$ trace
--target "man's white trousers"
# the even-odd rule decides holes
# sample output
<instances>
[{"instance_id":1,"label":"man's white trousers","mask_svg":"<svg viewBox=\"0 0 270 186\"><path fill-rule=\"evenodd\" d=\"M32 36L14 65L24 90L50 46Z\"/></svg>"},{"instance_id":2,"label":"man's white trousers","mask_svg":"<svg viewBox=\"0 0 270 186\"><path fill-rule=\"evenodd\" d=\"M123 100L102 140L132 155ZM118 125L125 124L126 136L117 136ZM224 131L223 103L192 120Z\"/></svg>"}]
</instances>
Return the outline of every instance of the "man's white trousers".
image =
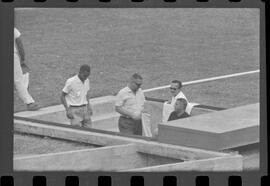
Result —
<instances>
[{"instance_id":1,"label":"man's white trousers","mask_svg":"<svg viewBox=\"0 0 270 186\"><path fill-rule=\"evenodd\" d=\"M14 81L15 87L17 91L19 96L25 104L27 104L34 103L34 99L32 97L29 93L28 91L29 79L29 73L27 73L23 74L20 62L20 59L18 55L16 54L14 54Z\"/></svg>"}]
</instances>

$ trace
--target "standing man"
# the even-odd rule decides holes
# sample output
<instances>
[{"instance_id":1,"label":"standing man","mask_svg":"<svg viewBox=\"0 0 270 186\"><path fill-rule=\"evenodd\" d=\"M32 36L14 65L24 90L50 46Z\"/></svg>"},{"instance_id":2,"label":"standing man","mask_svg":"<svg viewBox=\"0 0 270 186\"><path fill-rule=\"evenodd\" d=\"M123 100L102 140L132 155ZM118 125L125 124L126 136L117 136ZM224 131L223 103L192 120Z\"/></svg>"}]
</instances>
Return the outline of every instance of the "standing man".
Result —
<instances>
[{"instance_id":1,"label":"standing man","mask_svg":"<svg viewBox=\"0 0 270 186\"><path fill-rule=\"evenodd\" d=\"M121 133L128 134L142 135L142 114L144 107L145 98L142 89L140 88L143 82L143 80L142 76L137 73L136 73L134 74L133 74L127 86L119 91L119 92L116 97L115 109L117 112L121 114L118 123L119 130Z\"/></svg>"},{"instance_id":2,"label":"standing man","mask_svg":"<svg viewBox=\"0 0 270 186\"><path fill-rule=\"evenodd\" d=\"M18 95L21 99L27 106L27 110L32 111L38 110L40 108L39 107L35 102L31 95L30 95L28 91L29 77L29 69L27 65L25 63L25 54L23 45L20 37L21 35L17 28L14 28L14 83L18 93Z\"/></svg>"},{"instance_id":3,"label":"standing man","mask_svg":"<svg viewBox=\"0 0 270 186\"><path fill-rule=\"evenodd\" d=\"M79 70L79 74L76 75L72 77L67 80L61 94L61 101L65 108L67 117L70 119L71 125L80 126L90 128L92 127L92 123L91 119L92 113L92 109L88 98L88 92L90 88L89 81L88 76L89 78L90 72L90 66L88 65L82 65Z\"/></svg>"},{"instance_id":4,"label":"standing man","mask_svg":"<svg viewBox=\"0 0 270 186\"><path fill-rule=\"evenodd\" d=\"M194 105L190 104L185 96L181 90L182 86L182 82L178 80L173 80L171 83L170 88L170 92L172 96L171 100L168 101L164 103L163 108L163 113L162 122L167 122L170 115L174 110L175 105L176 101L178 98L182 98L186 100L187 101L187 105L185 110L188 115L192 114L191 113L191 111Z\"/></svg>"}]
</instances>

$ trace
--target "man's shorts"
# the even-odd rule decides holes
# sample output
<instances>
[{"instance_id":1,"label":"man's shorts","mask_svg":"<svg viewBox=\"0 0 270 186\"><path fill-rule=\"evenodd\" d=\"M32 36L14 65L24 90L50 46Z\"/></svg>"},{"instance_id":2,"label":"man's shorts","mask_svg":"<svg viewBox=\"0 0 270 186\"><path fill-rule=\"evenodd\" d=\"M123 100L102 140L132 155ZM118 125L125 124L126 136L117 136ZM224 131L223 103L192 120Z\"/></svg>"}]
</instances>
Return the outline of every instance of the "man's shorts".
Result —
<instances>
[{"instance_id":1,"label":"man's shorts","mask_svg":"<svg viewBox=\"0 0 270 186\"><path fill-rule=\"evenodd\" d=\"M92 123L90 113L89 115L88 109L86 105L82 106L70 106L70 108L74 118L69 121L71 121L71 125L78 126L86 127L90 128L92 127Z\"/></svg>"}]
</instances>

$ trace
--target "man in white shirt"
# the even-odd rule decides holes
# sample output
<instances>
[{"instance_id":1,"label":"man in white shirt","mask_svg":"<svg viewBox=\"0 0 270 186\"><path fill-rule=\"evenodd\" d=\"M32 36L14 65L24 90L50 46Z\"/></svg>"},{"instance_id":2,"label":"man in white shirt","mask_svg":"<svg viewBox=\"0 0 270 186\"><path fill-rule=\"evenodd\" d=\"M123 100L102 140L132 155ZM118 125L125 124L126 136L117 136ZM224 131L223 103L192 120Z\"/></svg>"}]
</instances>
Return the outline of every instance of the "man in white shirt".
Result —
<instances>
[{"instance_id":1,"label":"man in white shirt","mask_svg":"<svg viewBox=\"0 0 270 186\"><path fill-rule=\"evenodd\" d=\"M80 69L78 74L72 77L67 80L61 94L61 101L65 108L67 117L71 120L71 125L79 126L91 128L92 126L91 116L92 114L92 110L91 106L87 97L89 89L90 89L89 80L88 78L90 74L90 70L91 70L89 65L81 65Z\"/></svg>"},{"instance_id":2,"label":"man in white shirt","mask_svg":"<svg viewBox=\"0 0 270 186\"><path fill-rule=\"evenodd\" d=\"M142 135L142 111L143 113L145 99L144 94L141 88L140 88L143 82L143 79L140 74L134 73L130 79L130 81L126 87L120 90L116 97L115 110L119 113L121 114L118 123L119 130L121 133L128 134Z\"/></svg>"},{"instance_id":3,"label":"man in white shirt","mask_svg":"<svg viewBox=\"0 0 270 186\"><path fill-rule=\"evenodd\" d=\"M19 96L22 100L27 106L27 110L32 111L38 110L39 108L38 104L36 104L34 100L28 91L29 79L29 69L27 65L25 63L25 55L24 48L22 42L20 38L21 34L16 27L15 29L14 27L14 83Z\"/></svg>"},{"instance_id":4,"label":"man in white shirt","mask_svg":"<svg viewBox=\"0 0 270 186\"><path fill-rule=\"evenodd\" d=\"M174 110L174 106L177 99L180 98L184 98L187 102L186 112L189 116L191 113L191 111L193 107L193 105L189 103L187 99L181 90L182 86L182 82L178 80L173 80L171 83L170 87L170 91L172 96L171 100L168 101L164 103L163 108L163 113L162 122L167 122L170 115Z\"/></svg>"}]
</instances>

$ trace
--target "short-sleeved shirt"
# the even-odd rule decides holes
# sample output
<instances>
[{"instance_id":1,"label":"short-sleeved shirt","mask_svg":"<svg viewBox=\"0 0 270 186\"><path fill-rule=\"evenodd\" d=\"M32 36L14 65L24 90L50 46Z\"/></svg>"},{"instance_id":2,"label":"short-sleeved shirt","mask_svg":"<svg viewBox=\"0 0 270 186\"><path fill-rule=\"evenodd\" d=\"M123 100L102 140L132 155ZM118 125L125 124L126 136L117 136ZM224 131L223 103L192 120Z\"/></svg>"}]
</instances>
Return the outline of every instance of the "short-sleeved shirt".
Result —
<instances>
[{"instance_id":1,"label":"short-sleeved shirt","mask_svg":"<svg viewBox=\"0 0 270 186\"><path fill-rule=\"evenodd\" d=\"M21 34L17 28L14 28L14 54L17 54L18 53L17 46L15 40L21 36Z\"/></svg>"},{"instance_id":2,"label":"short-sleeved shirt","mask_svg":"<svg viewBox=\"0 0 270 186\"><path fill-rule=\"evenodd\" d=\"M187 98L186 97L181 90L175 97L172 97L171 102L172 105L175 105L176 100L180 98L182 98L186 100L188 102Z\"/></svg>"},{"instance_id":3,"label":"short-sleeved shirt","mask_svg":"<svg viewBox=\"0 0 270 186\"><path fill-rule=\"evenodd\" d=\"M182 98L186 100L187 102L186 113L190 115L192 107L186 97L181 90L174 98L173 96L171 100L171 104L174 108L175 103L177 99Z\"/></svg>"},{"instance_id":4,"label":"short-sleeved shirt","mask_svg":"<svg viewBox=\"0 0 270 186\"><path fill-rule=\"evenodd\" d=\"M67 94L65 98L66 98L67 104L73 106L79 106L83 105L88 104L87 95L88 92L90 88L89 81L88 77L83 83L79 78L78 75L75 75L67 80L64 87L62 91Z\"/></svg>"},{"instance_id":5,"label":"short-sleeved shirt","mask_svg":"<svg viewBox=\"0 0 270 186\"><path fill-rule=\"evenodd\" d=\"M127 110L133 113L137 112L141 112L142 111L144 107L145 97L143 92L141 88L138 89L136 93L134 93L128 86L120 90L116 97L116 99L115 106L119 106L122 107Z\"/></svg>"},{"instance_id":6,"label":"short-sleeved shirt","mask_svg":"<svg viewBox=\"0 0 270 186\"><path fill-rule=\"evenodd\" d=\"M189 117L189 115L185 112L180 116L179 117L176 111L173 111L170 115L168 121L176 120L179 119Z\"/></svg>"}]
</instances>

